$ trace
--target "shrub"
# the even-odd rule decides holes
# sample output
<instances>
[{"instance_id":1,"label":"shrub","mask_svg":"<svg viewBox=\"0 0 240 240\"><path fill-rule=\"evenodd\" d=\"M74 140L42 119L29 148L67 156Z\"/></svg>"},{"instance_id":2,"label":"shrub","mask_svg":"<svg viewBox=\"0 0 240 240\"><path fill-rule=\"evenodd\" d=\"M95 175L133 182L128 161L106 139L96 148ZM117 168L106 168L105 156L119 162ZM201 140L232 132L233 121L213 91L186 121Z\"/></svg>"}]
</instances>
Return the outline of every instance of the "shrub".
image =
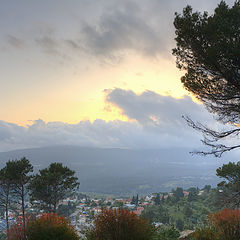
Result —
<instances>
[{"instance_id":1,"label":"shrub","mask_svg":"<svg viewBox=\"0 0 240 240\"><path fill-rule=\"evenodd\" d=\"M87 240L141 240L152 239L154 233L153 226L144 219L139 217L133 213L127 210L121 209L115 210L111 209L103 209L102 213L97 216L95 220L95 225L94 229L88 231L87 236Z\"/></svg>"},{"instance_id":2,"label":"shrub","mask_svg":"<svg viewBox=\"0 0 240 240\"><path fill-rule=\"evenodd\" d=\"M194 240L239 240L240 238L240 209L233 210L231 209L225 209L209 215L208 220L209 218L209 224L206 228L196 230L196 231L192 236Z\"/></svg>"},{"instance_id":3,"label":"shrub","mask_svg":"<svg viewBox=\"0 0 240 240\"><path fill-rule=\"evenodd\" d=\"M190 239L199 240L220 240L219 235L219 234L216 230L215 228L209 227L204 227L206 228L198 229L192 234Z\"/></svg>"},{"instance_id":4,"label":"shrub","mask_svg":"<svg viewBox=\"0 0 240 240\"><path fill-rule=\"evenodd\" d=\"M14 224L11 224L11 225L8 232L9 240L24 240L25 237L24 234L23 222L21 217L19 217ZM29 223L30 219L30 218L31 217L27 216L25 221L26 221L27 225Z\"/></svg>"},{"instance_id":5,"label":"shrub","mask_svg":"<svg viewBox=\"0 0 240 240\"><path fill-rule=\"evenodd\" d=\"M155 236L154 240L178 240L179 236L180 236L179 231L172 226L161 226L157 228L156 237Z\"/></svg>"},{"instance_id":6,"label":"shrub","mask_svg":"<svg viewBox=\"0 0 240 240\"><path fill-rule=\"evenodd\" d=\"M27 226L26 232L27 238L29 240L79 240L79 237L73 227L71 226L69 222L65 217L61 217L56 214L44 214L39 218L33 221L30 221Z\"/></svg>"}]
</instances>

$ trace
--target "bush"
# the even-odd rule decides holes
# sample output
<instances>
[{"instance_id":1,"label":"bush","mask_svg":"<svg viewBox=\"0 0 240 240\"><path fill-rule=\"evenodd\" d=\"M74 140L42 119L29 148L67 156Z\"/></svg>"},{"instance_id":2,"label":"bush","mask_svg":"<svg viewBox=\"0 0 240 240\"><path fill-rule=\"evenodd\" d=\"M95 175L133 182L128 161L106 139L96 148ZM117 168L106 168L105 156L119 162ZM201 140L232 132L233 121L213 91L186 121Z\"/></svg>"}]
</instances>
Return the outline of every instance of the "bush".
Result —
<instances>
[{"instance_id":1,"label":"bush","mask_svg":"<svg viewBox=\"0 0 240 240\"><path fill-rule=\"evenodd\" d=\"M225 209L214 214L210 214L208 218L209 222L208 226L202 229L198 229L192 236L194 240L239 240L240 238L240 209L233 210L231 209Z\"/></svg>"},{"instance_id":2,"label":"bush","mask_svg":"<svg viewBox=\"0 0 240 240\"><path fill-rule=\"evenodd\" d=\"M161 227L158 227L156 234L156 238L155 236L154 240L178 240L179 236L180 236L179 231L172 226L163 226L165 227L159 226Z\"/></svg>"},{"instance_id":3,"label":"bush","mask_svg":"<svg viewBox=\"0 0 240 240\"><path fill-rule=\"evenodd\" d=\"M219 235L219 234L216 230L215 228L209 227L204 227L206 228L198 229L191 235L192 238L190 239L197 240L220 240Z\"/></svg>"},{"instance_id":4,"label":"bush","mask_svg":"<svg viewBox=\"0 0 240 240\"><path fill-rule=\"evenodd\" d=\"M95 220L95 225L94 229L88 231L87 236L87 240L141 240L152 239L154 232L153 226L144 219L139 217L133 213L127 210L121 209L115 210L111 209L103 209L102 213L97 216Z\"/></svg>"},{"instance_id":5,"label":"bush","mask_svg":"<svg viewBox=\"0 0 240 240\"><path fill-rule=\"evenodd\" d=\"M58 216L57 214L44 214L39 218L33 221L30 221L27 226L26 232L27 238L29 240L79 240L79 237L74 229L66 219L66 218Z\"/></svg>"},{"instance_id":6,"label":"bush","mask_svg":"<svg viewBox=\"0 0 240 240\"><path fill-rule=\"evenodd\" d=\"M24 231L22 218L17 218L16 222L10 226L8 233L8 239L11 240L24 240L25 236L24 235ZM25 221L26 221L26 224L28 224L30 220L30 217L28 216Z\"/></svg>"}]
</instances>

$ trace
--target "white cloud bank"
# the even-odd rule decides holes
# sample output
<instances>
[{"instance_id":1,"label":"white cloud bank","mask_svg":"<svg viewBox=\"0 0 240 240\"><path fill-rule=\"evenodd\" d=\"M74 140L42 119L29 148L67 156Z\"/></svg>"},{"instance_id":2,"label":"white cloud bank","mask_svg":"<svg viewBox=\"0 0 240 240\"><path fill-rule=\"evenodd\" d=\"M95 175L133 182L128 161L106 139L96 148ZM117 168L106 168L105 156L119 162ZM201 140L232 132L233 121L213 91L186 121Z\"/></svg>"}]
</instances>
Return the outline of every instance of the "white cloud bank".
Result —
<instances>
[{"instance_id":1,"label":"white cloud bank","mask_svg":"<svg viewBox=\"0 0 240 240\"><path fill-rule=\"evenodd\" d=\"M74 145L104 147L137 148L157 148L174 146L175 147L195 147L199 145L200 136L194 130L187 126L181 115L188 115L199 121L211 124L215 123L202 105L194 103L190 97L186 96L181 99L176 99L172 97L160 95L154 92L146 91L139 95L131 91L120 89L106 90L106 103L111 104L121 109L121 113L136 121L126 122L118 120L108 122L98 119L91 123L90 121L81 121L76 124L71 124L60 122L45 122L39 119L34 121L29 125L25 127L3 121L0 121L0 151L6 151L15 149L56 145Z\"/></svg>"}]
</instances>

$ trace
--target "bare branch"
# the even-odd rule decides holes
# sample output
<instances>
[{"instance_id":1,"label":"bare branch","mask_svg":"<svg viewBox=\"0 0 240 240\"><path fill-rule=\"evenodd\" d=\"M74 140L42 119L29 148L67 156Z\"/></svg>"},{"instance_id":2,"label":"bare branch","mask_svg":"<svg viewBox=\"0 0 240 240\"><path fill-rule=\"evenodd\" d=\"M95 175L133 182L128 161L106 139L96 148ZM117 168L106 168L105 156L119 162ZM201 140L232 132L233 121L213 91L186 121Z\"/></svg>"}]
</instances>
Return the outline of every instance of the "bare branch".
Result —
<instances>
[{"instance_id":1,"label":"bare branch","mask_svg":"<svg viewBox=\"0 0 240 240\"><path fill-rule=\"evenodd\" d=\"M204 139L201 140L204 145L209 147L212 149L209 151L194 151L190 153L193 154L198 154L204 156L209 155L213 155L216 157L221 157L223 153L228 152L234 149L240 148L240 144L235 145L231 146L228 146L224 144L218 143L220 144L216 143L220 140L226 139L228 137L232 136L237 137L240 133L240 128L236 128L226 131L219 132L211 129L204 125L198 122L196 124L193 120L186 116L183 116L183 117L189 126L203 134Z\"/></svg>"}]
</instances>

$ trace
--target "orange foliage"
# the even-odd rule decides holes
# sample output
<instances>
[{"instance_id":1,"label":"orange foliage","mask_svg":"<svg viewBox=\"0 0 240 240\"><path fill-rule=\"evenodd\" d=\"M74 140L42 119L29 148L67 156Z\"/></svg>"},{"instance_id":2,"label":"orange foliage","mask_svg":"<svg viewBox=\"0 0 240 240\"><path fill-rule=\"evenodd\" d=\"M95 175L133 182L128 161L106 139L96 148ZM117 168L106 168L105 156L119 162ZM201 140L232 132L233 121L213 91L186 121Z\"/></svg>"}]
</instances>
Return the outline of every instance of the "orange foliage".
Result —
<instances>
[{"instance_id":1,"label":"orange foliage","mask_svg":"<svg viewBox=\"0 0 240 240\"><path fill-rule=\"evenodd\" d=\"M209 226L206 227L202 229L197 229L193 235L192 236L194 240L239 240L240 238L240 209L232 210L234 209L225 209L209 215L208 220L209 218Z\"/></svg>"},{"instance_id":2,"label":"orange foliage","mask_svg":"<svg viewBox=\"0 0 240 240\"><path fill-rule=\"evenodd\" d=\"M66 218L62 216L58 216L57 214L53 213L48 213L42 215L34 221L30 221L27 226L26 235L27 235L27 239L32 240L56 240L54 239L61 240L78 240L79 238L76 232L69 222Z\"/></svg>"},{"instance_id":3,"label":"orange foliage","mask_svg":"<svg viewBox=\"0 0 240 240\"><path fill-rule=\"evenodd\" d=\"M10 240L24 240L24 235L23 222L21 217L19 217L14 224L10 226L8 233L9 237ZM25 219L26 219L26 223L27 225L30 220L30 216L26 216Z\"/></svg>"},{"instance_id":4,"label":"orange foliage","mask_svg":"<svg viewBox=\"0 0 240 240\"><path fill-rule=\"evenodd\" d=\"M31 218L27 217L26 226L26 235L27 239L32 240L56 240L54 239L63 240L78 240L79 238L76 232L69 222L66 218L53 213L48 213L40 215L36 218ZM17 222L13 225L11 227L9 231L9 240L24 240L24 232L22 219L19 218Z\"/></svg>"},{"instance_id":5,"label":"orange foliage","mask_svg":"<svg viewBox=\"0 0 240 240\"><path fill-rule=\"evenodd\" d=\"M239 240L240 238L240 209L233 210L231 209L225 209L223 210L213 214L210 214L209 219L210 221L215 227L220 234L226 238L224 239L230 239L232 240L237 239Z\"/></svg>"},{"instance_id":6,"label":"orange foliage","mask_svg":"<svg viewBox=\"0 0 240 240\"><path fill-rule=\"evenodd\" d=\"M45 223L53 225L59 225L63 224L68 223L67 219L63 216L58 216L58 214L54 213L44 213L46 214L42 214L40 217L39 216L37 221L40 223Z\"/></svg>"},{"instance_id":7,"label":"orange foliage","mask_svg":"<svg viewBox=\"0 0 240 240\"><path fill-rule=\"evenodd\" d=\"M95 221L95 225L94 234L92 233L92 237L94 235L94 239L99 240L120 240L124 239L141 240L150 239L152 232L152 225L148 224L146 220L139 217L133 213L127 210L121 209L114 210L110 208L111 209L103 209L101 213L97 217Z\"/></svg>"}]
</instances>

